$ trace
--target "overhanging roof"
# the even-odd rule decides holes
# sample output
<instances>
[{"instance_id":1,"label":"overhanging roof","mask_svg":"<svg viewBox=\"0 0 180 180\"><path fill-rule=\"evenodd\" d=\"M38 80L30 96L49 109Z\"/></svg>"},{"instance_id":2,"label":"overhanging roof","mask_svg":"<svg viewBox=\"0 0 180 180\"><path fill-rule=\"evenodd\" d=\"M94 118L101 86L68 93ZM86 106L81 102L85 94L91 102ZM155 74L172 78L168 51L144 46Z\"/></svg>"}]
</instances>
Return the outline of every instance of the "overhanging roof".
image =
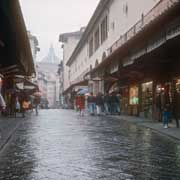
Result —
<instances>
[{"instance_id":1,"label":"overhanging roof","mask_svg":"<svg viewBox=\"0 0 180 180\"><path fill-rule=\"evenodd\" d=\"M180 15L180 1L178 1L174 0L176 4L168 9L167 10L152 21L143 28L131 38L128 40L123 44L116 49L110 54L96 67L90 72L89 73L93 74L97 72L101 69L107 67L114 62L114 59L119 61L121 60L128 55L130 49L134 49L137 45L137 44L144 43L149 40L155 35L156 35L167 27L166 26ZM161 4L163 0L162 0L154 7L156 7ZM126 32L124 36L128 36ZM150 11L151 12L153 9ZM147 15L148 16L149 12ZM139 23L141 20L138 22Z\"/></svg>"},{"instance_id":2,"label":"overhanging roof","mask_svg":"<svg viewBox=\"0 0 180 180\"><path fill-rule=\"evenodd\" d=\"M0 19L1 23L0 30L0 60L1 58L0 67L0 73L7 73L6 68L13 67L13 69L16 65L16 70L14 70L9 74L20 74L28 76L31 76L35 71L32 55L31 51L28 37L24 21L19 2L18 0L1 0L0 3Z\"/></svg>"}]
</instances>

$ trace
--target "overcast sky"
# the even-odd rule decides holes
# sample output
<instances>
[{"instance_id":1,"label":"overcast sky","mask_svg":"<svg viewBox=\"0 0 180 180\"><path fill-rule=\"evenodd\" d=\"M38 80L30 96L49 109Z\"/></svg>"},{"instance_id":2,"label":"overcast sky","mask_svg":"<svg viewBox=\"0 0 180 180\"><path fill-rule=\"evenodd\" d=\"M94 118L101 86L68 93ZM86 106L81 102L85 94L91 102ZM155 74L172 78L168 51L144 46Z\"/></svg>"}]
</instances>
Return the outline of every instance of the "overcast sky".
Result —
<instances>
[{"instance_id":1,"label":"overcast sky","mask_svg":"<svg viewBox=\"0 0 180 180\"><path fill-rule=\"evenodd\" d=\"M58 37L60 33L75 31L79 30L81 26L86 26L96 7L99 1L100 0L20 0L21 5L24 17L26 23L27 29L31 31L33 35L36 35L39 41L41 51L38 56L38 61L42 59L45 55L46 56L51 43L54 45L57 56L61 56L62 53L60 49L60 43L58 43Z\"/></svg>"}]
</instances>

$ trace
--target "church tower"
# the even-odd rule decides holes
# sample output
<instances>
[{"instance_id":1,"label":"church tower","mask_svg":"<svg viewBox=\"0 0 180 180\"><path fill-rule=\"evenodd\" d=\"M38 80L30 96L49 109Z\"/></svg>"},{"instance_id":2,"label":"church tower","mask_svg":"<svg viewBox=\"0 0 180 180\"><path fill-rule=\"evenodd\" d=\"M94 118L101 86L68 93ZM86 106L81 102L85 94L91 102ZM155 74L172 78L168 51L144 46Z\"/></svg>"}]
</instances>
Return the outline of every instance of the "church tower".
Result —
<instances>
[{"instance_id":1,"label":"church tower","mask_svg":"<svg viewBox=\"0 0 180 180\"><path fill-rule=\"evenodd\" d=\"M51 45L49 49L48 55L44 58L43 57L42 63L46 63L59 64L60 61L58 57L56 56L54 48L52 44Z\"/></svg>"}]
</instances>

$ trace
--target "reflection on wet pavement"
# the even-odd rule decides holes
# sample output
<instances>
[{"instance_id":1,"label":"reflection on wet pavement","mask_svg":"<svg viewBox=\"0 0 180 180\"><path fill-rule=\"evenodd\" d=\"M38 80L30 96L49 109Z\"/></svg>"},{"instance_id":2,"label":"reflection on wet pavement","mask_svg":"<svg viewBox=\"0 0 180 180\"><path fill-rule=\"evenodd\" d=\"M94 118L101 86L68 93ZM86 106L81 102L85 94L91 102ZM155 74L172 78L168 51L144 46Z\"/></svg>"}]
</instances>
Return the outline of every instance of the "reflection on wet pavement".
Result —
<instances>
[{"instance_id":1,"label":"reflection on wet pavement","mask_svg":"<svg viewBox=\"0 0 180 180\"><path fill-rule=\"evenodd\" d=\"M180 145L168 138L154 133L150 130L138 127L123 121L106 117L78 117L73 111L55 110L41 111L39 117L33 117L25 121L17 132L9 145L5 148L0 157L0 179L5 180L81 180L97 180L101 179L106 180L173 180L180 180Z\"/></svg>"}]
</instances>

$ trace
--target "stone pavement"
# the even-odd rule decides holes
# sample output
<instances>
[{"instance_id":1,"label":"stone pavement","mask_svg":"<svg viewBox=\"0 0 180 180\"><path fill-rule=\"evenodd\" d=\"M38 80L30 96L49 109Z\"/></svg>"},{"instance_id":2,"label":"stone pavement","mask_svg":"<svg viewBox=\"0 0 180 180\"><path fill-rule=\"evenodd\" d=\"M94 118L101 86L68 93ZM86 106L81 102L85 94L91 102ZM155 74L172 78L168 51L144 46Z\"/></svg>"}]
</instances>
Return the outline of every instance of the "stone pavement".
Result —
<instances>
[{"instance_id":1,"label":"stone pavement","mask_svg":"<svg viewBox=\"0 0 180 180\"><path fill-rule=\"evenodd\" d=\"M174 120L173 122L169 124L169 128L168 129L164 129L162 123L147 119L138 117L126 116L123 115L119 116L110 116L121 120L129 121L127 122L133 123L137 125L145 127L155 131L164 135L166 135L175 139L180 140L180 128L176 128L176 126Z\"/></svg>"},{"instance_id":2,"label":"stone pavement","mask_svg":"<svg viewBox=\"0 0 180 180\"><path fill-rule=\"evenodd\" d=\"M8 142L11 138L14 133L17 129L22 121L25 119L21 118L16 117L18 118L8 117L2 117L1 115L0 120L0 150L4 149L3 148Z\"/></svg>"},{"instance_id":3,"label":"stone pavement","mask_svg":"<svg viewBox=\"0 0 180 180\"><path fill-rule=\"evenodd\" d=\"M41 110L38 116L32 115L23 120L21 124L12 137L10 141L3 149L0 154L0 180L180 180L180 144L179 142L156 133L150 129L144 128L124 120L108 116L80 116L73 111L67 110Z\"/></svg>"}]
</instances>

